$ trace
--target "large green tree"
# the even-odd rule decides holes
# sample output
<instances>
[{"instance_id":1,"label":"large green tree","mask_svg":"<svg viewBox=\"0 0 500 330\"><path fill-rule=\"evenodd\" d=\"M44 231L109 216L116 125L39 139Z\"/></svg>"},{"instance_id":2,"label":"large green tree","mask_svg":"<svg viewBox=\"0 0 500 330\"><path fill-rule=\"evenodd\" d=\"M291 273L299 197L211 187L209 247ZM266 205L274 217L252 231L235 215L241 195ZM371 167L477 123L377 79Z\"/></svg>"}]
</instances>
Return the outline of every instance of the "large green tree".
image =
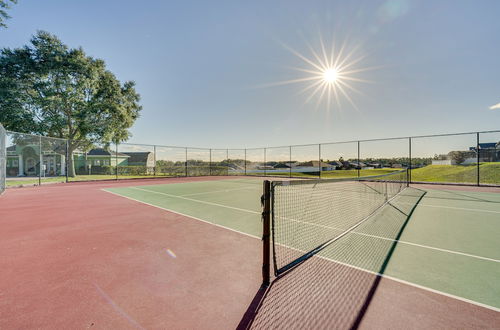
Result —
<instances>
[{"instance_id":1,"label":"large green tree","mask_svg":"<svg viewBox=\"0 0 500 330\"><path fill-rule=\"evenodd\" d=\"M5 20L9 19L10 17L7 13L7 9L10 9L11 4L13 4L17 3L17 0L0 0L0 27L6 27Z\"/></svg>"},{"instance_id":2,"label":"large green tree","mask_svg":"<svg viewBox=\"0 0 500 330\"><path fill-rule=\"evenodd\" d=\"M128 130L137 118L141 109L139 103L140 97L134 87L134 82L128 81L122 84L117 79L106 67L104 61L87 56L81 48L71 49L50 33L39 31L32 38L29 45L14 49L5 48L0 51L0 120L7 129L11 130L69 139L69 175L74 176L73 152L78 148L87 148L97 142L106 144L128 140L130 134Z\"/></svg>"}]
</instances>

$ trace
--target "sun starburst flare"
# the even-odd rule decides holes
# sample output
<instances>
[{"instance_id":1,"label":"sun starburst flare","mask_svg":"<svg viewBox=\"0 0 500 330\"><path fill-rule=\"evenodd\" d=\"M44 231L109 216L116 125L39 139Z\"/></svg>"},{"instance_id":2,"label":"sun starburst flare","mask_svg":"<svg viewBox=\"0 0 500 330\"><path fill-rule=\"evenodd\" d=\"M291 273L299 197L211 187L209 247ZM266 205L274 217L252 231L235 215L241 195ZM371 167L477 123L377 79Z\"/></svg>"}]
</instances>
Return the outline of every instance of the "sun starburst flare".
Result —
<instances>
[{"instance_id":1,"label":"sun starburst flare","mask_svg":"<svg viewBox=\"0 0 500 330\"><path fill-rule=\"evenodd\" d=\"M265 87L276 86L291 84L302 84L306 86L299 93L309 92L306 103L316 98L316 107L325 102L329 110L333 101L340 108L343 100L347 100L356 110L357 108L351 94L354 93L365 95L354 85L358 83L371 83L371 81L361 78L360 74L365 71L376 69L378 67L360 67L361 64L368 55L360 54L360 46L349 47L346 41L340 47L336 47L334 42L327 46L320 36L318 50L314 49L310 44L306 43L310 54L308 57L286 45L282 44L285 48L300 59L304 65L303 67L290 67L295 71L299 72L304 76L293 79L264 85Z\"/></svg>"}]
</instances>

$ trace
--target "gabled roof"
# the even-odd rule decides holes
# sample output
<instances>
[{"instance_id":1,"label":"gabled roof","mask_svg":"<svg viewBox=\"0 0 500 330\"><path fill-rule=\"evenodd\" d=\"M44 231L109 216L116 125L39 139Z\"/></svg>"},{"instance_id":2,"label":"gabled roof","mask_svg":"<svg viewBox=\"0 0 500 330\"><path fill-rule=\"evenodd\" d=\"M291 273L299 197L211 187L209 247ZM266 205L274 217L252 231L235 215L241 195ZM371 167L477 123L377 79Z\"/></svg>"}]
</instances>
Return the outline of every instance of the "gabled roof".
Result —
<instances>
[{"instance_id":1,"label":"gabled roof","mask_svg":"<svg viewBox=\"0 0 500 330\"><path fill-rule=\"evenodd\" d=\"M126 154L122 153L117 153L114 151L110 150L106 150L103 148L93 148L95 149L91 149L87 154L87 155L92 156L113 156L130 157Z\"/></svg>"},{"instance_id":2,"label":"gabled roof","mask_svg":"<svg viewBox=\"0 0 500 330\"><path fill-rule=\"evenodd\" d=\"M152 154L152 152L124 152L124 154L129 156L129 157L128 161L132 163L139 162L141 162L146 163L148 159L150 154Z\"/></svg>"}]
</instances>

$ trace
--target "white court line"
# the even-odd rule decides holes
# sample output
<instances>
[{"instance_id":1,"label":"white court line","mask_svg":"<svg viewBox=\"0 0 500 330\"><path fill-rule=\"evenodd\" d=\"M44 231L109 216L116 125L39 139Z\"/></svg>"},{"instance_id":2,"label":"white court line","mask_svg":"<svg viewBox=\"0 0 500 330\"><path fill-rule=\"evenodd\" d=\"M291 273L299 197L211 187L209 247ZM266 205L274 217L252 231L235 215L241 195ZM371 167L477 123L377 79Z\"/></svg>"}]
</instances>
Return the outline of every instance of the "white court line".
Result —
<instances>
[{"instance_id":1,"label":"white court line","mask_svg":"<svg viewBox=\"0 0 500 330\"><path fill-rule=\"evenodd\" d=\"M397 282L420 289L434 293L454 299L485 308L493 311L500 312L500 308L495 307L462 297L451 294L441 291L424 286L388 275L377 272L372 271L356 266L339 261L332 259L320 255L316 255L312 257L314 258L316 257L325 260L348 267L354 269L368 273Z\"/></svg>"},{"instance_id":2,"label":"white court line","mask_svg":"<svg viewBox=\"0 0 500 330\"><path fill-rule=\"evenodd\" d=\"M247 186L238 188L219 190L210 191L206 192L195 193L180 195L178 196L182 197L191 196L207 194L223 192L235 191L239 190L243 190L253 188L255 189L255 185L251 185L253 186Z\"/></svg>"},{"instance_id":3,"label":"white court line","mask_svg":"<svg viewBox=\"0 0 500 330\"><path fill-rule=\"evenodd\" d=\"M379 236L353 231L351 232L353 233L364 236L395 242L413 246L429 249L448 253L460 255L475 258L493 262L500 263L500 260L474 255L456 251L439 248L430 246L423 245L406 241L396 240Z\"/></svg>"},{"instance_id":4,"label":"white court line","mask_svg":"<svg viewBox=\"0 0 500 330\"><path fill-rule=\"evenodd\" d=\"M355 269L391 280L413 287L444 296L488 309L495 311L500 312L500 309L492 306L481 303L462 297L447 293L400 279L387 275L372 271L359 267L317 255L313 256L319 258L332 262L343 265L350 268ZM210 222L193 216L188 215L162 207L139 200L116 193L103 189L101 190L119 197L125 198L133 201L170 212L209 224L234 232L260 240L263 238L249 234L227 227Z\"/></svg>"},{"instance_id":5,"label":"white court line","mask_svg":"<svg viewBox=\"0 0 500 330\"><path fill-rule=\"evenodd\" d=\"M366 234L356 231L350 231L353 233L380 239L384 240L388 240L404 244L442 252L470 257L473 258L495 262L500 262L500 260L490 258L451 250L443 249L435 247L399 240L395 240L379 236ZM262 213L244 209L238 208L216 203L208 202L169 194L140 188L136 187L128 187L130 188L152 193L164 195L171 197L183 199L204 204L226 208L233 209L244 212L255 214L260 214ZM340 230L346 230L330 226L312 223L294 219L286 219L288 220L300 223L307 225L314 226L327 229ZM377 211L378 211L382 208L378 208Z\"/></svg>"},{"instance_id":6,"label":"white court line","mask_svg":"<svg viewBox=\"0 0 500 330\"><path fill-rule=\"evenodd\" d=\"M440 208L449 209L461 210L475 212L497 213L499 213L500 215L500 211L489 210L479 209L465 208L455 207L445 206L433 205L423 204L419 204L419 206L428 207ZM405 204L411 205L412 203L400 203Z\"/></svg>"},{"instance_id":7,"label":"white court line","mask_svg":"<svg viewBox=\"0 0 500 330\"><path fill-rule=\"evenodd\" d=\"M134 189L144 191L146 192L159 194L164 195L169 197L182 199L199 203L215 206L231 209L237 210L239 211L246 212L254 214L261 214L261 212L258 212L250 210L234 207L229 206L221 204L211 202L203 201L198 200L180 196L168 194L166 193L149 190L136 187L129 187L127 188Z\"/></svg>"},{"instance_id":8,"label":"white court line","mask_svg":"<svg viewBox=\"0 0 500 330\"><path fill-rule=\"evenodd\" d=\"M103 191L114 195L134 201L140 203L153 207L167 211L176 214L193 219L199 221L216 226L217 227L226 229L243 235L258 239L262 239L260 237L243 232L227 227L218 224L199 218L176 211L156 205L139 200L110 191L109 190L101 189Z\"/></svg>"}]
</instances>

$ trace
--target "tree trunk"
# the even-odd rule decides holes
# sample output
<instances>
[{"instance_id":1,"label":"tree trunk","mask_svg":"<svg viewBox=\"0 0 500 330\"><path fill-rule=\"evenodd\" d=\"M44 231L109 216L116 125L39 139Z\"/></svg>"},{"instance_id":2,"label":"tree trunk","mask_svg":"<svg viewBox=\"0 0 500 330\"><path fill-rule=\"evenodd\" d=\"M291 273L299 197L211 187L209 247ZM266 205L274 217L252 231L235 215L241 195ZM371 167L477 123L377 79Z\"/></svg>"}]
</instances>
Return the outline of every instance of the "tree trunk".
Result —
<instances>
[{"instance_id":1,"label":"tree trunk","mask_svg":"<svg viewBox=\"0 0 500 330\"><path fill-rule=\"evenodd\" d=\"M71 177L75 177L76 175L74 160L73 153L76 148L77 147L70 142L68 148L68 176Z\"/></svg>"}]
</instances>

